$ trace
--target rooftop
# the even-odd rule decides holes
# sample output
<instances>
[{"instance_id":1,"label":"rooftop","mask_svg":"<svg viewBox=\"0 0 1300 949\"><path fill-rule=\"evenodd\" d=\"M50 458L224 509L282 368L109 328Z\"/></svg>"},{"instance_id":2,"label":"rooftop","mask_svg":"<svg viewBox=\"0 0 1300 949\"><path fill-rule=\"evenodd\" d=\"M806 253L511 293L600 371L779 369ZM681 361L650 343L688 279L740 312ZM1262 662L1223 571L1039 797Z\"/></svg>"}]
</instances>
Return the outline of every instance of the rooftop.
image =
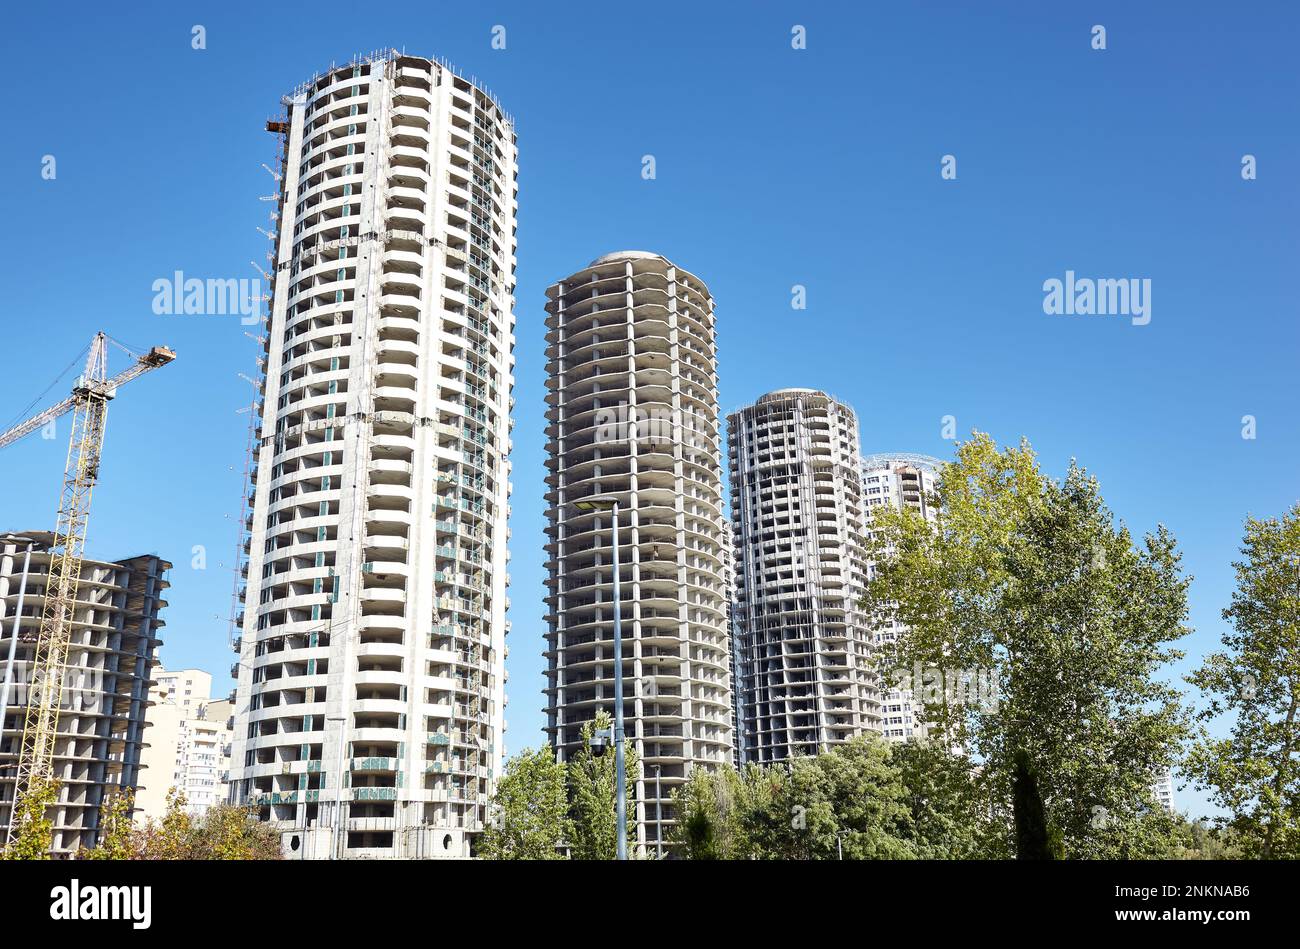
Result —
<instances>
[{"instance_id":1,"label":"rooftop","mask_svg":"<svg viewBox=\"0 0 1300 949\"><path fill-rule=\"evenodd\" d=\"M606 254L592 261L588 266L594 266L619 260L636 259L651 259L663 256L657 253L635 250L625 250Z\"/></svg>"}]
</instances>

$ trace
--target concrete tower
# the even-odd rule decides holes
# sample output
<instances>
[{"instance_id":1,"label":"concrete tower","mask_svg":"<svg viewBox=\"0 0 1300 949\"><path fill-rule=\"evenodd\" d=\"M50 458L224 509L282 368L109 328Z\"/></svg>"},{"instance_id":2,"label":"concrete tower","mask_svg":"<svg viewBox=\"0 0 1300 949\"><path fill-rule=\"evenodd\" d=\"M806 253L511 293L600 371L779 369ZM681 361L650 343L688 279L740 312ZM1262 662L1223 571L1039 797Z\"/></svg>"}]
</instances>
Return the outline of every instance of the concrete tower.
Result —
<instances>
[{"instance_id":1,"label":"concrete tower","mask_svg":"<svg viewBox=\"0 0 1300 949\"><path fill-rule=\"evenodd\" d=\"M485 821L485 805L502 762L509 477L515 283L516 147L513 123L493 97L442 63L388 51L318 75L284 100L288 116L267 125L284 143L272 303L266 333L264 404L256 462L239 658L231 796L282 828L285 847L298 857L461 856Z\"/></svg>"},{"instance_id":2,"label":"concrete tower","mask_svg":"<svg viewBox=\"0 0 1300 949\"><path fill-rule=\"evenodd\" d=\"M742 760L767 764L798 754L814 754L879 726L878 696L868 657L873 637L860 608L866 574L858 425L853 408L817 390L783 388L728 416L732 530L734 543L737 710Z\"/></svg>"},{"instance_id":3,"label":"concrete tower","mask_svg":"<svg viewBox=\"0 0 1300 949\"><path fill-rule=\"evenodd\" d=\"M606 255L547 289L548 428L547 731L562 760L578 751L580 727L600 710L613 711L612 594L610 514L579 510L574 503L598 494L619 499L626 733L642 764L628 779L635 792L638 847L653 849L675 820L669 796L694 767L715 767L733 758L726 577L729 549L723 509L713 302L703 282L658 254L632 251Z\"/></svg>"}]
</instances>

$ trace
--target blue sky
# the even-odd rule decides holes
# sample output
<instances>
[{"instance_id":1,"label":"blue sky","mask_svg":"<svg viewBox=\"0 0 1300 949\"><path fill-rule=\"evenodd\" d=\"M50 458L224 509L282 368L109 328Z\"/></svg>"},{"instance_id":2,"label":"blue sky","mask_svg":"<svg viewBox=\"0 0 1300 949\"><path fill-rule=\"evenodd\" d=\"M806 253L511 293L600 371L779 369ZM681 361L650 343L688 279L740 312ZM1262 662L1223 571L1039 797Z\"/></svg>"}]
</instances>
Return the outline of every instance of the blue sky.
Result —
<instances>
[{"instance_id":1,"label":"blue sky","mask_svg":"<svg viewBox=\"0 0 1300 949\"><path fill-rule=\"evenodd\" d=\"M1232 586L1231 565L1246 514L1278 515L1300 495L1300 419L1296 414L1299 75L1293 67L1300 20L1292 4L955 3L355 4L199 4L11 8L3 36L11 111L0 162L9 225L3 230L3 426L43 391L100 327L139 349L163 341L179 350L179 362L132 385L111 409L104 469L90 529L90 553L108 558L155 550L175 562L162 658L168 666L203 666L228 687L227 620L246 427L241 415L256 348L236 317L154 315L152 282L179 270L196 277L256 277L268 243L254 228L267 227L275 140L262 129L283 94L332 62L387 45L446 58L490 85L517 119L521 159L509 750L542 740L544 287L608 250L657 250L707 281L718 303L722 411L785 385L823 388L857 407L865 450L913 450L949 457L942 417L1010 443L1026 435L1056 475L1075 457L1096 474L1111 508L1137 532L1166 522L1180 541L1191 586L1194 657L1215 646ZM1 458L0 529L50 526L66 444L31 438ZM1152 321L1043 314L1043 282L1070 270L1081 276L1152 280ZM1242 155L1256 155L1258 180L1241 179ZM1106 26L1107 50L1091 49L1092 25ZM940 178L941 156L956 156L957 179ZM807 50L791 49L793 25L807 27ZM807 310L791 309L793 285L807 287ZM192 25L206 27L207 49L191 49ZM1256 416L1257 439L1242 439L1242 416ZM644 154L655 155L657 179L641 179ZM506 50L489 45L496 24L506 26ZM207 569L191 569L194 546L207 549ZM43 156L55 156L56 178L41 178Z\"/></svg>"}]
</instances>

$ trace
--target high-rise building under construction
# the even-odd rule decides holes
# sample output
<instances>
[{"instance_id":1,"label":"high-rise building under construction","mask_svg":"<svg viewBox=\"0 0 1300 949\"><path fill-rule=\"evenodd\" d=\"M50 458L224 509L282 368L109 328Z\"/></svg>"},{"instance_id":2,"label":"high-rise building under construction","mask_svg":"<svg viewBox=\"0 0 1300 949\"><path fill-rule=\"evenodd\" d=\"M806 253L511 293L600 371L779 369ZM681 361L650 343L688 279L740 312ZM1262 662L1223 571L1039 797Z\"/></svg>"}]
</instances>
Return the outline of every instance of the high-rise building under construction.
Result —
<instances>
[{"instance_id":1,"label":"high-rise building under construction","mask_svg":"<svg viewBox=\"0 0 1300 949\"><path fill-rule=\"evenodd\" d=\"M503 755L509 473L514 334L516 144L513 122L493 96L443 63L388 51L331 68L284 98L285 114L267 125L282 143L272 297L265 332L265 376L255 448L242 611L237 624L238 680L230 797L280 827L285 848L293 856L383 857L464 856L486 819L486 807Z\"/></svg>"},{"instance_id":2,"label":"high-rise building under construction","mask_svg":"<svg viewBox=\"0 0 1300 949\"><path fill-rule=\"evenodd\" d=\"M612 512L591 508L598 498L618 502L621 525L619 565L626 734L639 766L627 779L636 804L627 814L641 853L667 846L676 818L672 794L696 767L709 769L732 762L733 750L727 595L729 544L724 514L713 301L703 281L657 253L626 251L604 255L547 290L547 569L547 733L561 760L569 760L581 749L581 726L614 707Z\"/></svg>"},{"instance_id":3,"label":"high-rise building under construction","mask_svg":"<svg viewBox=\"0 0 1300 949\"><path fill-rule=\"evenodd\" d=\"M880 726L878 682L871 660L873 634L862 604L868 567L865 544L866 514L861 480L858 421L852 407L818 390L788 388L771 392L728 416L732 530L735 570L734 613L738 732L742 761L769 764L802 754L816 754Z\"/></svg>"},{"instance_id":4,"label":"high-rise building under construction","mask_svg":"<svg viewBox=\"0 0 1300 949\"><path fill-rule=\"evenodd\" d=\"M141 783L142 751L148 745L147 710L151 702L150 688L162 627L170 563L151 553L111 562L83 559L70 624L68 658L62 672L51 775L58 784L55 802L46 814L52 822L51 855L68 858L99 843L103 803L115 792L134 792ZM0 536L0 657L14 657L11 669L0 665L0 677L11 671L0 691L0 841L11 828L15 775L29 703L34 703L33 670L39 630L50 593L51 564L57 555L54 533L35 531Z\"/></svg>"}]
</instances>

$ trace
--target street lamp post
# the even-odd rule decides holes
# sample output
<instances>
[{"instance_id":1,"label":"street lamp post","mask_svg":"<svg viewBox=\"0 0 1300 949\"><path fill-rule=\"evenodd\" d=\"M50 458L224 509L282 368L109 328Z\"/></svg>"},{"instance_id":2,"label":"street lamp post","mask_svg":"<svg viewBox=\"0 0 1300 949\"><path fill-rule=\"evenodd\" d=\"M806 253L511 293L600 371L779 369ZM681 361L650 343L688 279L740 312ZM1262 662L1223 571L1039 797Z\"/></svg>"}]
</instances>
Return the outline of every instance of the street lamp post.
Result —
<instances>
[{"instance_id":1,"label":"street lamp post","mask_svg":"<svg viewBox=\"0 0 1300 949\"><path fill-rule=\"evenodd\" d=\"M662 843L662 820L660 779L661 771L661 765L654 765L655 781L656 815L656 851L657 859L662 860L663 856Z\"/></svg>"},{"instance_id":2,"label":"street lamp post","mask_svg":"<svg viewBox=\"0 0 1300 949\"><path fill-rule=\"evenodd\" d=\"M616 806L617 860L627 861L626 838L627 834L624 714L622 658L620 570L619 553L619 506L617 498L597 496L584 499L575 503L580 510L589 511L610 510L612 515L612 555L614 616L613 625L614 677L615 704L614 733L616 782Z\"/></svg>"}]
</instances>

